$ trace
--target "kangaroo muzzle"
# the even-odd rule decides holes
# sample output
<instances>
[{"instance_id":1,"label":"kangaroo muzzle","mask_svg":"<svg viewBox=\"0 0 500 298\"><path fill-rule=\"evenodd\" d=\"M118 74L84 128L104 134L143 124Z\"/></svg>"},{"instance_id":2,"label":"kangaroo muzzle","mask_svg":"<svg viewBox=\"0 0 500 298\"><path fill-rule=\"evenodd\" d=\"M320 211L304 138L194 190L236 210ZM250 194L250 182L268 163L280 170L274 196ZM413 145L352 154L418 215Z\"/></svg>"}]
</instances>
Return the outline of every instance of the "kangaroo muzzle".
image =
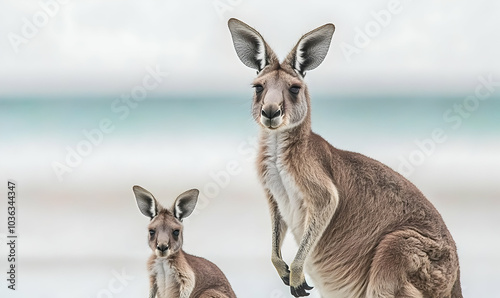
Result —
<instances>
[{"instance_id":1,"label":"kangaroo muzzle","mask_svg":"<svg viewBox=\"0 0 500 298\"><path fill-rule=\"evenodd\" d=\"M264 126L271 129L275 129L279 127L281 125L283 116L283 111L281 105L279 105L275 103L269 103L271 104L267 104L263 105L261 112L260 121Z\"/></svg>"}]
</instances>

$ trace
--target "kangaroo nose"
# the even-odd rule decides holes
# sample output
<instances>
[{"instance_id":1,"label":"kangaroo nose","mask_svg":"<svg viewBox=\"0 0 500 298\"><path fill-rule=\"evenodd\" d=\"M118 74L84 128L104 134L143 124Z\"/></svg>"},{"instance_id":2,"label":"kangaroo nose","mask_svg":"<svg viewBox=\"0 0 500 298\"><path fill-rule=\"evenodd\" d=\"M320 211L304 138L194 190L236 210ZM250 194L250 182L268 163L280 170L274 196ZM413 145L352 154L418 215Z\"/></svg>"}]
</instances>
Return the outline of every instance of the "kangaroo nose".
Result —
<instances>
[{"instance_id":1,"label":"kangaroo nose","mask_svg":"<svg viewBox=\"0 0 500 298\"><path fill-rule=\"evenodd\" d=\"M269 119L272 119L281 116L282 112L280 107L278 105L274 105L268 105L262 108L261 115Z\"/></svg>"},{"instance_id":2,"label":"kangaroo nose","mask_svg":"<svg viewBox=\"0 0 500 298\"><path fill-rule=\"evenodd\" d=\"M168 246L163 244L159 245L157 245L157 249L162 252L165 252L168 248Z\"/></svg>"}]
</instances>

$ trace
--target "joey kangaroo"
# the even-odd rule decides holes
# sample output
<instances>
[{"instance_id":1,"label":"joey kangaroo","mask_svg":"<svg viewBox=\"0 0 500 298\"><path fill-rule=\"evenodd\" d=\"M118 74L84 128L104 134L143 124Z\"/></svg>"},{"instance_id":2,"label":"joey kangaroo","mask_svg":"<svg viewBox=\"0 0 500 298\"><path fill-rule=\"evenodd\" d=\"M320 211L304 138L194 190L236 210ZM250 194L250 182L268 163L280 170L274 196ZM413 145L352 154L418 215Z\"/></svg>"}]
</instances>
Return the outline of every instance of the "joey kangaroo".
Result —
<instances>
[{"instance_id":1,"label":"joey kangaroo","mask_svg":"<svg viewBox=\"0 0 500 298\"><path fill-rule=\"evenodd\" d=\"M260 179L268 198L272 222L272 262L284 283L290 286L291 294L296 297L307 296L312 288L306 283L304 271L308 273L323 298L338 297L462 297L459 276L459 265L455 243L438 211L411 182L382 163L360 154L337 149L311 130L311 112L310 97L304 79L306 72L319 66L327 54L335 28L333 24L327 24L304 34L281 64L274 52L255 29L236 19L230 19L228 23L237 55L246 66L257 70L257 78L253 81L254 91L252 106L252 116L260 126L260 143L257 166ZM289 267L281 257L281 248L285 233L290 228L299 248Z\"/></svg>"},{"instance_id":2,"label":"joey kangaroo","mask_svg":"<svg viewBox=\"0 0 500 298\"><path fill-rule=\"evenodd\" d=\"M178 196L172 208L168 209L162 207L150 192L139 186L134 186L133 189L139 209L143 214L151 219L148 227L149 231L149 245L153 252L148 262L148 268L150 276L150 287L149 298L232 298L236 297L227 279L221 270L214 264L208 260L185 253L182 248L183 240L183 227L182 220L192 213L197 202L199 191L195 189L189 190Z\"/></svg>"}]
</instances>

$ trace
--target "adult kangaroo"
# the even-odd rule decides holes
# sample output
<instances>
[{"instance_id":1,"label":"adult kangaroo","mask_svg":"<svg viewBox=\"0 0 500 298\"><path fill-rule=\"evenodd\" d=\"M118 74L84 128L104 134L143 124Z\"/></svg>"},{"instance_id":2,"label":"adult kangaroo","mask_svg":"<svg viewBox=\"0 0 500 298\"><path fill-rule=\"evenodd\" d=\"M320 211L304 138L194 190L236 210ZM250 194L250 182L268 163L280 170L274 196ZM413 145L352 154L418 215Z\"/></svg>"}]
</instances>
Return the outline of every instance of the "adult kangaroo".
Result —
<instances>
[{"instance_id":1,"label":"adult kangaroo","mask_svg":"<svg viewBox=\"0 0 500 298\"><path fill-rule=\"evenodd\" d=\"M304 79L306 72L319 66L327 54L335 28L333 24L326 24L304 35L281 64L274 52L255 29L236 19L230 19L228 23L238 58L247 66L257 70L257 76L253 83L255 90L252 106L252 115L261 128L257 166L261 181L268 198L272 221L272 262L285 284L290 286L291 294L296 297L307 296L312 288L305 281L304 270L308 273L322 297L462 297L459 276L459 265L455 243L441 216L435 208L412 183L382 163L360 154L337 149L311 130L311 112L310 97ZM290 268L281 257L281 248L286 229L290 229L299 247Z\"/></svg>"}]
</instances>

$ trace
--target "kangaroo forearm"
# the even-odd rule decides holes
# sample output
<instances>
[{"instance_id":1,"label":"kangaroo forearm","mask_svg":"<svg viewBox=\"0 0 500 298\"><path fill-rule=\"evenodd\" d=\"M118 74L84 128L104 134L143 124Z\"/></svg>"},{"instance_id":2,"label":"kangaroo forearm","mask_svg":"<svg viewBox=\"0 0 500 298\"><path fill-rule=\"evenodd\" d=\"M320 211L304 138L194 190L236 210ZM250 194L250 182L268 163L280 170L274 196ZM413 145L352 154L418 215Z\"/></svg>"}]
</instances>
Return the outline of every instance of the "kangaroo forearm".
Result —
<instances>
[{"instance_id":1,"label":"kangaroo forearm","mask_svg":"<svg viewBox=\"0 0 500 298\"><path fill-rule=\"evenodd\" d=\"M157 287L156 284L154 284L150 287L149 298L156 298L157 291Z\"/></svg>"},{"instance_id":2,"label":"kangaroo forearm","mask_svg":"<svg viewBox=\"0 0 500 298\"><path fill-rule=\"evenodd\" d=\"M272 227L272 252L274 256L281 258L281 249L286 232L288 228L286 224L280 215L276 202L271 202L270 207Z\"/></svg>"},{"instance_id":3,"label":"kangaroo forearm","mask_svg":"<svg viewBox=\"0 0 500 298\"><path fill-rule=\"evenodd\" d=\"M307 220L305 229L295 257L292 265L297 265L302 266L306 258L316 245L326 229L330 222L335 212L336 204L333 203L326 207L321 210L312 210L309 215Z\"/></svg>"},{"instance_id":4,"label":"kangaroo forearm","mask_svg":"<svg viewBox=\"0 0 500 298\"><path fill-rule=\"evenodd\" d=\"M281 216L279 212L278 207L272 196L269 196L270 209L272 226L272 249L271 260L283 282L287 285L289 284L289 271L288 266L283 260L281 254L281 249L286 232L288 228L285 222Z\"/></svg>"},{"instance_id":5,"label":"kangaroo forearm","mask_svg":"<svg viewBox=\"0 0 500 298\"><path fill-rule=\"evenodd\" d=\"M281 257L281 249L286 232L287 228L285 223L283 220L279 219L274 219L273 229L272 234L272 253L280 257Z\"/></svg>"}]
</instances>

